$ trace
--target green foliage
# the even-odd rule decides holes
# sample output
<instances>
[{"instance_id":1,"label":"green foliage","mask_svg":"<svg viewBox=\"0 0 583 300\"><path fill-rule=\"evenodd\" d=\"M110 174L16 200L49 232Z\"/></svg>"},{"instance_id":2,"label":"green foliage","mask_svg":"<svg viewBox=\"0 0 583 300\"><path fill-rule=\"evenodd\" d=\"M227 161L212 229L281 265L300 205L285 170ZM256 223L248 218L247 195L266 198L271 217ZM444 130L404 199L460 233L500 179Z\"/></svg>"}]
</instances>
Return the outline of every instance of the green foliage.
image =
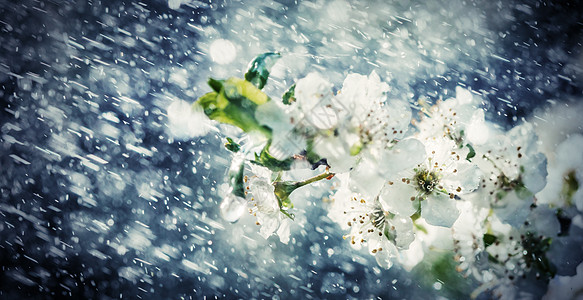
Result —
<instances>
[{"instance_id":1,"label":"green foliage","mask_svg":"<svg viewBox=\"0 0 583 300\"><path fill-rule=\"evenodd\" d=\"M226 137L227 141L225 144L225 148L230 151L235 153L239 151L240 151L240 146L239 144L235 142L230 137Z\"/></svg>"},{"instance_id":2,"label":"green foliage","mask_svg":"<svg viewBox=\"0 0 583 300\"><path fill-rule=\"evenodd\" d=\"M229 174L229 178L232 188L233 186L232 194L233 194L240 197L245 198L244 174L244 164L241 164L239 168L236 172L230 172Z\"/></svg>"},{"instance_id":3,"label":"green foliage","mask_svg":"<svg viewBox=\"0 0 583 300\"><path fill-rule=\"evenodd\" d=\"M217 93L219 93L222 89L224 81L225 80L218 80L211 78L209 78L208 82L207 82L210 87Z\"/></svg>"},{"instance_id":4,"label":"green foliage","mask_svg":"<svg viewBox=\"0 0 583 300\"><path fill-rule=\"evenodd\" d=\"M546 238L542 236L537 236L531 232L527 232L522 242L523 247L526 252L523 256L527 265L536 269L543 278L547 279L553 278L556 273L556 267L550 262L546 256L546 253L550 248L552 242L552 238Z\"/></svg>"},{"instance_id":5,"label":"green foliage","mask_svg":"<svg viewBox=\"0 0 583 300\"><path fill-rule=\"evenodd\" d=\"M255 159L253 163L263 166L275 172L279 171L283 171L290 170L291 166L293 162L293 158L288 158L282 161L275 158L270 154L268 150L272 142L268 142L262 150L260 154L255 153Z\"/></svg>"},{"instance_id":6,"label":"green foliage","mask_svg":"<svg viewBox=\"0 0 583 300\"><path fill-rule=\"evenodd\" d=\"M564 177L563 182L561 194L564 198L567 205L572 205L573 203L573 197L575 193L576 193L580 186L578 181L576 177L576 174L574 170L572 170Z\"/></svg>"},{"instance_id":7,"label":"green foliage","mask_svg":"<svg viewBox=\"0 0 583 300\"><path fill-rule=\"evenodd\" d=\"M364 146L361 142L360 142L353 144L350 148L350 154L351 156L355 156L359 154L362 150Z\"/></svg>"},{"instance_id":8,"label":"green foliage","mask_svg":"<svg viewBox=\"0 0 583 300\"><path fill-rule=\"evenodd\" d=\"M321 160L322 159L319 155L315 153L314 148L314 139L312 138L306 140L306 158L311 165L315 164Z\"/></svg>"},{"instance_id":9,"label":"green foliage","mask_svg":"<svg viewBox=\"0 0 583 300\"><path fill-rule=\"evenodd\" d=\"M294 84L283 94L282 98L282 102L287 105L289 105L294 102L295 102L295 90L296 84Z\"/></svg>"},{"instance_id":10,"label":"green foliage","mask_svg":"<svg viewBox=\"0 0 583 300\"><path fill-rule=\"evenodd\" d=\"M297 187L294 182L280 181L278 181L274 183L275 190L274 188L274 193L276 196L280 205L280 207L285 208L292 208L293 206L289 198L289 196Z\"/></svg>"},{"instance_id":11,"label":"green foliage","mask_svg":"<svg viewBox=\"0 0 583 300\"><path fill-rule=\"evenodd\" d=\"M487 247L493 244L497 241L497 237L494 235L486 233L483 237L483 241L486 248Z\"/></svg>"},{"instance_id":12,"label":"green foliage","mask_svg":"<svg viewBox=\"0 0 583 300\"><path fill-rule=\"evenodd\" d=\"M262 89L265 85L269 76L271 68L280 57L281 56L279 53L271 52L267 52L269 53L264 53L258 56L249 64L248 69L244 76L246 81L250 82L259 89Z\"/></svg>"},{"instance_id":13,"label":"green foliage","mask_svg":"<svg viewBox=\"0 0 583 300\"><path fill-rule=\"evenodd\" d=\"M250 82L239 78L232 77L224 81L223 88L225 96L231 101L241 101L243 105L246 102L242 100L247 100L256 105L261 105L265 103L270 100L268 96Z\"/></svg>"},{"instance_id":14,"label":"green foliage","mask_svg":"<svg viewBox=\"0 0 583 300\"><path fill-rule=\"evenodd\" d=\"M200 105L208 117L219 122L236 126L248 133L252 131L258 131L265 135L267 138L271 138L271 130L261 125L255 117L255 112L258 106L270 101L269 97L261 91L266 82L269 75L269 70L280 56L278 53L267 53L260 55L251 62L249 69L245 75L245 79L237 78L231 78L224 80L219 80L211 78L207 81L213 91L202 96L196 101L194 105Z\"/></svg>"},{"instance_id":15,"label":"green foliage","mask_svg":"<svg viewBox=\"0 0 583 300\"><path fill-rule=\"evenodd\" d=\"M232 78L225 80L218 80L211 78L208 82L214 92L209 92L198 99L193 105L200 105L203 109L204 113L211 119L219 122L236 126L246 132L258 131L270 139L271 136L271 130L261 125L255 118L255 111L258 105L266 103L269 99L266 95L250 83L242 79Z\"/></svg>"},{"instance_id":16,"label":"green foliage","mask_svg":"<svg viewBox=\"0 0 583 300\"><path fill-rule=\"evenodd\" d=\"M472 158L475 157L476 153L474 149L471 144L467 143L469 144L465 144L467 145L465 146L469 148L469 152L466 157L466 160L471 161Z\"/></svg>"}]
</instances>

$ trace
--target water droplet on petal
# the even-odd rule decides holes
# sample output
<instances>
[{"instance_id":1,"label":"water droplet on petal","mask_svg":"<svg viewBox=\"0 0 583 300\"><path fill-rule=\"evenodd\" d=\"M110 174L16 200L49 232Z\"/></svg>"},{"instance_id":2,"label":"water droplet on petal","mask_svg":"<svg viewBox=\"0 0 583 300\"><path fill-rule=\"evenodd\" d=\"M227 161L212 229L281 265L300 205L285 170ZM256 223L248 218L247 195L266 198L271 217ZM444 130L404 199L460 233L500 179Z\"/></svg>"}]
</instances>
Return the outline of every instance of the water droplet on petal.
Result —
<instances>
[{"instance_id":1,"label":"water droplet on petal","mask_svg":"<svg viewBox=\"0 0 583 300\"><path fill-rule=\"evenodd\" d=\"M233 223L239 220L245 210L246 205L245 204L245 199L229 193L223 200L220 205L220 209L221 215L225 220Z\"/></svg>"}]
</instances>

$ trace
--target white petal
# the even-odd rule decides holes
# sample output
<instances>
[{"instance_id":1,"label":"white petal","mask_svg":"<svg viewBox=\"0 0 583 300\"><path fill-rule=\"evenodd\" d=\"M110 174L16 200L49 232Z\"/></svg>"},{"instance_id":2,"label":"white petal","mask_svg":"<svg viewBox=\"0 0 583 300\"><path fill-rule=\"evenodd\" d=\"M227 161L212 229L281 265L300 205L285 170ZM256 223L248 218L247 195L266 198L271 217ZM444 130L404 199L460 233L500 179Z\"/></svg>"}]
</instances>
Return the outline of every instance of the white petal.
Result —
<instances>
[{"instance_id":1,"label":"white petal","mask_svg":"<svg viewBox=\"0 0 583 300\"><path fill-rule=\"evenodd\" d=\"M384 151L383 156L381 159L380 166L383 171L383 176L386 178L391 178L393 174L406 169L412 169L424 161L426 157L425 148L422 142L416 139L406 139L399 142L389 151Z\"/></svg>"},{"instance_id":2,"label":"white petal","mask_svg":"<svg viewBox=\"0 0 583 300\"><path fill-rule=\"evenodd\" d=\"M560 224L556 216L556 212L555 210L545 206L537 206L531 213L528 218L532 222L530 222L536 230L536 233L548 237L556 237L560 230Z\"/></svg>"},{"instance_id":3,"label":"white petal","mask_svg":"<svg viewBox=\"0 0 583 300\"><path fill-rule=\"evenodd\" d=\"M404 217L397 215L391 221L392 225L396 227L395 228L397 235L395 243L398 248L403 249L408 249L410 244L415 240L415 237L413 229L413 224L410 217Z\"/></svg>"},{"instance_id":4,"label":"white petal","mask_svg":"<svg viewBox=\"0 0 583 300\"><path fill-rule=\"evenodd\" d=\"M531 156L529 160L523 165L524 169L524 173L522 175L522 180L527 189L529 189L532 193L536 193L540 191L544 188L546 184L547 172L547 160L545 155L541 153L537 153L536 155Z\"/></svg>"},{"instance_id":5,"label":"white petal","mask_svg":"<svg viewBox=\"0 0 583 300\"><path fill-rule=\"evenodd\" d=\"M401 265L405 270L410 271L419 263L423 260L425 253L423 244L421 239L416 239L409 247L409 249L399 251L399 261Z\"/></svg>"},{"instance_id":6,"label":"white petal","mask_svg":"<svg viewBox=\"0 0 583 300\"><path fill-rule=\"evenodd\" d=\"M470 91L461 87L462 86L456 86L455 93L456 91L456 100L461 104L467 104L472 102L473 97Z\"/></svg>"},{"instance_id":7,"label":"white petal","mask_svg":"<svg viewBox=\"0 0 583 300\"><path fill-rule=\"evenodd\" d=\"M280 242L285 243L283 244L288 244L288 243L290 239L290 232L291 220L288 218L284 216L277 231L277 235L279 236Z\"/></svg>"},{"instance_id":8,"label":"white petal","mask_svg":"<svg viewBox=\"0 0 583 300\"><path fill-rule=\"evenodd\" d=\"M314 150L319 156L327 159L327 161L331 168L331 171L335 173L342 173L347 171L355 165L356 158L350 155L350 151L345 143L341 139L337 137L332 136L329 137L318 139L314 141Z\"/></svg>"},{"instance_id":9,"label":"white petal","mask_svg":"<svg viewBox=\"0 0 583 300\"><path fill-rule=\"evenodd\" d=\"M391 243L387 243L384 249L380 251L379 251L375 254L375 258L377 262L382 268L388 269L393 266L393 261L396 257L397 252L395 248Z\"/></svg>"},{"instance_id":10,"label":"white petal","mask_svg":"<svg viewBox=\"0 0 583 300\"><path fill-rule=\"evenodd\" d=\"M372 198L376 197L379 193L385 182L385 178L379 171L377 163L365 156L354 169L350 173L350 184L353 189L359 192L364 195L368 198Z\"/></svg>"},{"instance_id":11,"label":"white petal","mask_svg":"<svg viewBox=\"0 0 583 300\"><path fill-rule=\"evenodd\" d=\"M294 94L301 110L307 114L315 106L332 97L332 85L318 73L312 72L297 82Z\"/></svg>"},{"instance_id":12,"label":"white petal","mask_svg":"<svg viewBox=\"0 0 583 300\"><path fill-rule=\"evenodd\" d=\"M290 131L283 133L273 135L273 139L269 149L269 154L275 158L280 160L284 160L295 154L297 154L304 150L306 146L306 142L304 137Z\"/></svg>"},{"instance_id":13,"label":"white petal","mask_svg":"<svg viewBox=\"0 0 583 300\"><path fill-rule=\"evenodd\" d=\"M337 125L339 118L335 110L330 107L322 106L319 105L312 108L306 115L306 119L310 124L316 128L321 129L328 129L332 128Z\"/></svg>"},{"instance_id":14,"label":"white petal","mask_svg":"<svg viewBox=\"0 0 583 300\"><path fill-rule=\"evenodd\" d=\"M399 179L391 185L390 183L385 185L380 194L380 201L384 210L404 216L411 216L417 211L417 207L413 205L419 202L410 200L412 197L416 197L418 193L413 185L404 183Z\"/></svg>"},{"instance_id":15,"label":"white petal","mask_svg":"<svg viewBox=\"0 0 583 300\"><path fill-rule=\"evenodd\" d=\"M520 198L518 194L514 191L510 191L505 197L500 200L498 206L495 206L494 211L499 219L503 222L515 227L519 227L523 224L527 217L530 211L529 207L533 202L532 196L525 199Z\"/></svg>"},{"instance_id":16,"label":"white petal","mask_svg":"<svg viewBox=\"0 0 583 300\"><path fill-rule=\"evenodd\" d=\"M263 178L252 178L249 185L250 191L253 195L254 203L259 211L263 213L272 215L279 211L279 205L274 193L274 188L272 184L271 184Z\"/></svg>"},{"instance_id":17,"label":"white petal","mask_svg":"<svg viewBox=\"0 0 583 300\"><path fill-rule=\"evenodd\" d=\"M400 138L405 134L408 129L411 122L412 114L410 104L407 100L401 99L392 99L387 102L389 123L390 124L389 128L394 128L398 132L395 137ZM398 133L402 131L404 133Z\"/></svg>"},{"instance_id":18,"label":"white petal","mask_svg":"<svg viewBox=\"0 0 583 300\"><path fill-rule=\"evenodd\" d=\"M274 131L274 135L282 131L287 131L291 130L291 124L288 116L282 108L274 101L269 101L259 106L258 106L255 112L255 117L260 124L265 125L269 127Z\"/></svg>"},{"instance_id":19,"label":"white petal","mask_svg":"<svg viewBox=\"0 0 583 300\"><path fill-rule=\"evenodd\" d=\"M440 193L435 192L421 202L421 215L425 220L429 224L436 226L451 227L457 219L460 213L456 206L456 202L447 195Z\"/></svg>"},{"instance_id":20,"label":"white petal","mask_svg":"<svg viewBox=\"0 0 583 300\"><path fill-rule=\"evenodd\" d=\"M461 194L471 192L477 189L479 185L482 178L482 172L477 166L466 161L461 161L448 170L449 172L443 174L442 182L448 191L449 192L455 192L458 187L462 189ZM461 192L457 192L458 195ZM453 171L457 171L454 173Z\"/></svg>"},{"instance_id":21,"label":"white petal","mask_svg":"<svg viewBox=\"0 0 583 300\"><path fill-rule=\"evenodd\" d=\"M466 128L466 133L467 139L471 144L476 145L481 145L486 143L491 136L490 131L490 126L486 125L484 113L483 109L477 109L473 114L470 123Z\"/></svg>"},{"instance_id":22,"label":"white petal","mask_svg":"<svg viewBox=\"0 0 583 300\"><path fill-rule=\"evenodd\" d=\"M257 218L260 225L260 232L259 230L260 235L266 239L273 234L278 227L279 223L279 221L275 217L262 213L257 213Z\"/></svg>"}]
</instances>

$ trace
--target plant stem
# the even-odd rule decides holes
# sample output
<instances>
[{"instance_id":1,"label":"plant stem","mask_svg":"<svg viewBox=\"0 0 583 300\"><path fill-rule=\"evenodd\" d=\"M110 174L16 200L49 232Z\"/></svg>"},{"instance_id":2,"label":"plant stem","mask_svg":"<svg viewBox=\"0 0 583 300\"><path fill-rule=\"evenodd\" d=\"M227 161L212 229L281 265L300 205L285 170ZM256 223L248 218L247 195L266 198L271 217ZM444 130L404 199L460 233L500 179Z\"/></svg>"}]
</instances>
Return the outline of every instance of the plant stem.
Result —
<instances>
[{"instance_id":1,"label":"plant stem","mask_svg":"<svg viewBox=\"0 0 583 300\"><path fill-rule=\"evenodd\" d=\"M331 173L327 171L325 171L325 172L321 174L307 179L302 181L299 181L294 184L295 186L295 188L297 188L319 181L323 179L328 178L335 175L334 173Z\"/></svg>"},{"instance_id":2,"label":"plant stem","mask_svg":"<svg viewBox=\"0 0 583 300\"><path fill-rule=\"evenodd\" d=\"M296 182L284 181L277 181L273 183L275 188L274 192L280 203L280 207L283 206L287 207L291 206L289 199L290 194L298 188L326 178L331 178L334 174L327 171L319 175L309 178L305 180Z\"/></svg>"}]
</instances>

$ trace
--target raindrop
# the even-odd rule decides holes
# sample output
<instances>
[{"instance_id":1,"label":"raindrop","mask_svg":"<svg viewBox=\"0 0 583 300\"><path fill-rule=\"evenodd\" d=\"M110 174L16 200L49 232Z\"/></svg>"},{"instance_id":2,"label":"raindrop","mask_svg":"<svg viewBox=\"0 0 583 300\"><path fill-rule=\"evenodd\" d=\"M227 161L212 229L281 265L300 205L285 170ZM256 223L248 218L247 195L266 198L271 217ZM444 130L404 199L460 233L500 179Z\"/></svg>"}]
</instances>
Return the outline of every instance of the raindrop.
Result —
<instances>
[{"instance_id":1,"label":"raindrop","mask_svg":"<svg viewBox=\"0 0 583 300\"><path fill-rule=\"evenodd\" d=\"M225 220L233 223L239 220L245 210L245 200L242 198L229 193L223 200L220 205L220 209L221 215Z\"/></svg>"}]
</instances>

